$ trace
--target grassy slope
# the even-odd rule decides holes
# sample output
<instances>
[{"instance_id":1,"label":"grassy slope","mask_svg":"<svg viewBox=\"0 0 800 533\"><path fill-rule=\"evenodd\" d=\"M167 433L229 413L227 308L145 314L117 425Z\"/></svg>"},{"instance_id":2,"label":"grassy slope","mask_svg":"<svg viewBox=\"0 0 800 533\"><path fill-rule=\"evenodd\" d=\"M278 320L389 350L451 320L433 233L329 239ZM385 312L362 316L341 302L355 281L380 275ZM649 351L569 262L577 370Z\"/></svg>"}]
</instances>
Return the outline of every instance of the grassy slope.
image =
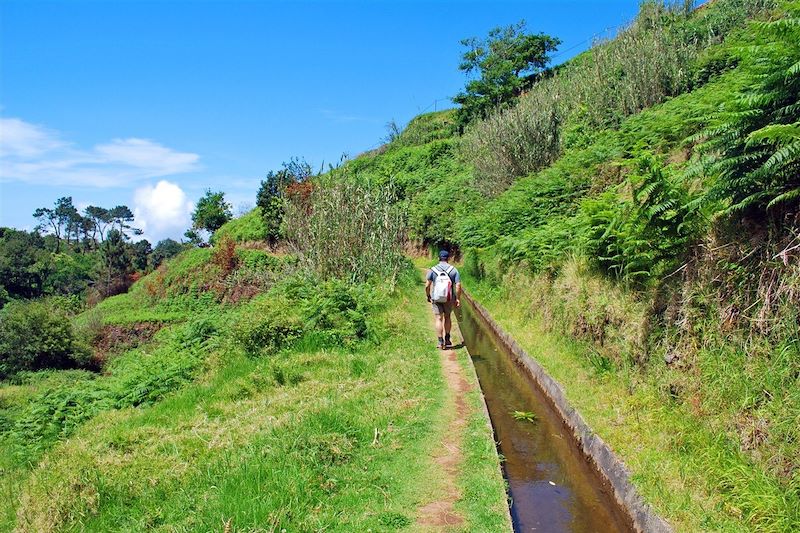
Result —
<instances>
[{"instance_id":1,"label":"grassy slope","mask_svg":"<svg viewBox=\"0 0 800 533\"><path fill-rule=\"evenodd\" d=\"M107 323L130 323L140 319L171 320L181 313L192 320L163 329L154 342L111 361L119 376L141 364L154 373L171 358L193 360L189 373L152 401L135 407L102 408L51 449L29 455L36 466L31 470L19 464L3 472L2 528L11 529L16 514L21 530L218 530L229 521L234 530L277 529L297 530L382 531L402 529L414 522L414 509L439 494L437 468L429 458L445 427L445 387L437 354L430 344L430 320L426 306L409 296L419 288L403 288L374 319L385 341L363 341L348 348L323 348L311 338L269 357L249 358L227 338L225 328L253 318L252 313L269 302L269 294L239 305L205 307L204 313L183 294L170 306L167 297L157 306L143 306L143 282L129 294L107 300L101 307ZM502 481L490 433L476 402L464 446L470 471L460 478L465 530L506 530L507 513ZM217 328L190 357L184 356L188 327L211 319ZM170 276L190 274L203 266L202 251L192 251L158 280L168 286ZM0 395L16 397L16 405L25 406L46 382L34 385L0 388ZM10 446L0 457L5 465L15 465ZM94 380L103 383L116 379L114 374Z\"/></svg>"},{"instance_id":2,"label":"grassy slope","mask_svg":"<svg viewBox=\"0 0 800 533\"><path fill-rule=\"evenodd\" d=\"M263 221L261 207L257 207L244 214L230 221L217 230L212 237L212 241L215 245L225 239L231 239L237 242L264 241L266 236L266 226Z\"/></svg>"},{"instance_id":3,"label":"grassy slope","mask_svg":"<svg viewBox=\"0 0 800 533\"><path fill-rule=\"evenodd\" d=\"M470 167L453 153L426 166L423 157L436 146L431 140L412 147L396 141L362 165L368 173L389 165L395 180L404 182L406 174L439 176L442 169L459 168L430 187L419 187L409 192L412 232L431 243L451 241L467 251L468 282L497 319L566 386L571 400L632 469L635 483L650 502L681 531L792 531L800 522L800 488L797 465L800 394L797 384L798 341L795 334L760 337L745 330L731 330L718 316L729 303L714 283L737 269L720 258L707 280L673 278L668 289L686 317L690 332L666 324L656 310L666 296L632 291L586 267L581 255L580 205L584 198L594 198L610 188L621 202L630 196L629 174L638 155L645 151L660 154L676 173L685 168L694 142L685 140L702 129L707 117L741 93L743 77L737 68L727 68L707 84L625 119L617 130L589 131L551 166L530 176L520 177L510 189L494 199L483 199L474 189ZM446 112L413 120L404 136L424 137L414 130L421 124L446 121ZM450 134L454 147L459 144L452 131L441 128L439 142ZM706 184L698 179L686 186L701 190ZM677 362L668 367L662 361L677 354ZM709 53L725 56L725 44ZM793 313L789 308L782 319L790 324ZM404 166L395 164L405 152Z\"/></svg>"},{"instance_id":4,"label":"grassy slope","mask_svg":"<svg viewBox=\"0 0 800 533\"><path fill-rule=\"evenodd\" d=\"M705 118L740 93L743 77L735 68L706 85L626 119L618 130L594 133L588 146L568 149L551 167L519 181L464 225L463 242L474 247L468 258L485 287L509 285L498 295L486 290L484 303L572 392L572 398L599 432L633 468L638 486L663 514L687 530L792 531L800 525L800 479L798 472L800 397L797 368L800 343L796 327L796 308L783 307L767 333L724 321L725 312L756 292L759 274L780 269L790 287L796 267L765 262L755 268L753 277L736 278L736 273L747 273L744 257L716 255L705 250L737 246L740 237L751 250L762 236L748 234L746 224L731 241L712 225L700 236L701 246L686 251L686 257L656 277L665 277L659 291L633 291L585 266L594 259L582 250L580 203L610 187L619 203L631 195L627 174L637 153L646 150L662 154L675 173L684 171L693 142L685 140L703 127ZM706 272L666 278L666 274L694 258ZM708 185L697 179L682 186L696 190Z\"/></svg>"},{"instance_id":5,"label":"grassy slope","mask_svg":"<svg viewBox=\"0 0 800 533\"><path fill-rule=\"evenodd\" d=\"M524 276L518 275L508 279L504 290L465 275L465 283L507 331L564 386L568 399L582 414L590 425L612 448L632 471L632 480L647 501L679 531L752 531L755 526L765 531L789 531L800 522L800 510L795 499L774 478L762 471L740 450L736 440L709 425L708 417L701 416L688 405L671 399L664 393L668 382L657 370L647 374L605 366L591 343L576 340L542 315L536 285Z\"/></svg>"},{"instance_id":6,"label":"grassy slope","mask_svg":"<svg viewBox=\"0 0 800 533\"><path fill-rule=\"evenodd\" d=\"M618 203L631 198L631 172L640 153L652 152L664 158L664 165L678 176L687 167L695 141L687 140L703 128L708 117L741 94L745 77L733 62L706 84L623 120L619 128L600 131L583 129L554 164L530 176L519 177L511 188L494 199L476 197L471 169L453 154L450 164L440 158L427 169L433 176L449 164L461 168L434 188L419 188L410 196L413 232L431 242L451 241L466 250L468 279L474 288L480 279L478 297L495 315L567 388L572 401L634 471L634 481L648 500L681 530L792 531L800 524L800 471L796 470L800 441L799 339L796 330L796 309L783 309L772 335L762 335L726 322L719 316L737 305L740 294L755 292L758 275L742 280L734 276L743 269L735 255L708 255L705 278L673 276L661 291L633 291L587 267L582 249L581 202L610 190ZM733 41L710 50L703 61L712 66L750 37L747 30ZM366 170L382 167L380 159L407 149L393 144L367 164ZM702 250L728 246L710 226ZM680 184L696 192L709 185L702 177ZM398 166L396 179L403 180L403 173L424 174L426 170L413 165L409 171ZM413 148L415 154L423 154L434 146L430 142ZM663 308L685 320L671 324ZM422 115L408 126L412 137L418 121L431 120ZM760 266L764 272L784 266L766 263ZM680 263L663 272L653 272L658 277L674 270Z\"/></svg>"}]
</instances>

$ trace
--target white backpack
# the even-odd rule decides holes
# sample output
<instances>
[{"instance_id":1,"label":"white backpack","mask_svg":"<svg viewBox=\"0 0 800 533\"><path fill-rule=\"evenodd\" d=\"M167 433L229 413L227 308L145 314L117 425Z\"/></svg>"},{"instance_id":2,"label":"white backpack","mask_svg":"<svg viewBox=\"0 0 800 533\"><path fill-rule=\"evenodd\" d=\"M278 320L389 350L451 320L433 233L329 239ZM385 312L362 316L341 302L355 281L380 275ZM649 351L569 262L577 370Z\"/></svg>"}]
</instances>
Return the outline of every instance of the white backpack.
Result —
<instances>
[{"instance_id":1,"label":"white backpack","mask_svg":"<svg viewBox=\"0 0 800 533\"><path fill-rule=\"evenodd\" d=\"M431 269L436 275L435 279L433 283L433 288L431 296L431 301L437 303L445 303L451 301L452 289L452 281L449 274L454 268L452 265L448 265L447 269L442 270L435 266Z\"/></svg>"}]
</instances>

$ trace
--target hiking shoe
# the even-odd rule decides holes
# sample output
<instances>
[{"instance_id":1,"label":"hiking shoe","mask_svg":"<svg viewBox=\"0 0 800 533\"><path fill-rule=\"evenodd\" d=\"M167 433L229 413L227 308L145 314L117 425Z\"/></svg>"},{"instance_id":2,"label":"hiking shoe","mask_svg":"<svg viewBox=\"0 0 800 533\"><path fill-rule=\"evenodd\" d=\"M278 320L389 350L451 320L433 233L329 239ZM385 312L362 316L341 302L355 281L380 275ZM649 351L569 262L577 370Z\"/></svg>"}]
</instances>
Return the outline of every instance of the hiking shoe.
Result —
<instances>
[{"instance_id":1,"label":"hiking shoe","mask_svg":"<svg viewBox=\"0 0 800 533\"><path fill-rule=\"evenodd\" d=\"M444 341L438 341L437 344L437 348L441 350L443 350L445 349L445 345Z\"/></svg>"},{"instance_id":2,"label":"hiking shoe","mask_svg":"<svg viewBox=\"0 0 800 533\"><path fill-rule=\"evenodd\" d=\"M453 345L451 341L446 341L444 344L443 350L444 349L452 349L453 347Z\"/></svg>"}]
</instances>

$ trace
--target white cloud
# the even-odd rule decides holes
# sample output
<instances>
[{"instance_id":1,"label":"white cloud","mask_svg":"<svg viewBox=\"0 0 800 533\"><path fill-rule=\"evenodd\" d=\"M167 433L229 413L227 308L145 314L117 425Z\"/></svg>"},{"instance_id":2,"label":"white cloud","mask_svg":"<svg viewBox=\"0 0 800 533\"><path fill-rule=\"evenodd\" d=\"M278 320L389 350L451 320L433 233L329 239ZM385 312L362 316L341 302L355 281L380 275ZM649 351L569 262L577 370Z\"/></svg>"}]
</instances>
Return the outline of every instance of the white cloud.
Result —
<instances>
[{"instance_id":1,"label":"white cloud","mask_svg":"<svg viewBox=\"0 0 800 533\"><path fill-rule=\"evenodd\" d=\"M104 157L106 162L123 164L142 169L148 169L155 175L162 175L183 173L193 170L199 158L198 154L177 152L145 139L129 138L131 139L115 139L111 143L95 146L95 152Z\"/></svg>"},{"instance_id":2,"label":"white cloud","mask_svg":"<svg viewBox=\"0 0 800 533\"><path fill-rule=\"evenodd\" d=\"M134 193L133 209L136 225L144 231L144 236L154 244L159 240L168 237L175 238L180 235L189 227L191 219L191 213L194 207L193 203L187 199L185 192L176 184L162 179L155 186L149 185L137 189Z\"/></svg>"},{"instance_id":3,"label":"white cloud","mask_svg":"<svg viewBox=\"0 0 800 533\"><path fill-rule=\"evenodd\" d=\"M25 158L36 157L48 151L62 147L64 143L58 139L57 134L40 126L34 125L15 118L0 118L0 157L18 157Z\"/></svg>"},{"instance_id":4,"label":"white cloud","mask_svg":"<svg viewBox=\"0 0 800 533\"><path fill-rule=\"evenodd\" d=\"M198 169L199 155L187 152L179 152L151 140L138 138L116 139L109 142L96 145L90 149L81 149L62 140L57 132L14 118L0 118L0 181L17 181L58 185L106 187L122 186L147 179L190 172Z\"/></svg>"}]
</instances>

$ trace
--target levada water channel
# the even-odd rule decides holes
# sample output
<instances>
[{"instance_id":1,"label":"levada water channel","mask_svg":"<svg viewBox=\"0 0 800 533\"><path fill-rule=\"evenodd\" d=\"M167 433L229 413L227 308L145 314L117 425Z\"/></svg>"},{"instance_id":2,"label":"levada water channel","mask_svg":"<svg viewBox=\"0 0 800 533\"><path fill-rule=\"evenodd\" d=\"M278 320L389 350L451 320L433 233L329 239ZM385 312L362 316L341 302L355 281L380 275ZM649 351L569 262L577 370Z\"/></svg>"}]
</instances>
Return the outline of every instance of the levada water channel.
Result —
<instances>
[{"instance_id":1,"label":"levada water channel","mask_svg":"<svg viewBox=\"0 0 800 533\"><path fill-rule=\"evenodd\" d=\"M464 338L464 344L472 359L485 398L499 451L503 458L502 467L508 486L513 527L515 532L627 532L633 530L631 521L611 496L610 490L580 451L574 438L545 395L524 369L517 365L511 353L469 305L464 305L458 315L458 324Z\"/></svg>"}]
</instances>

